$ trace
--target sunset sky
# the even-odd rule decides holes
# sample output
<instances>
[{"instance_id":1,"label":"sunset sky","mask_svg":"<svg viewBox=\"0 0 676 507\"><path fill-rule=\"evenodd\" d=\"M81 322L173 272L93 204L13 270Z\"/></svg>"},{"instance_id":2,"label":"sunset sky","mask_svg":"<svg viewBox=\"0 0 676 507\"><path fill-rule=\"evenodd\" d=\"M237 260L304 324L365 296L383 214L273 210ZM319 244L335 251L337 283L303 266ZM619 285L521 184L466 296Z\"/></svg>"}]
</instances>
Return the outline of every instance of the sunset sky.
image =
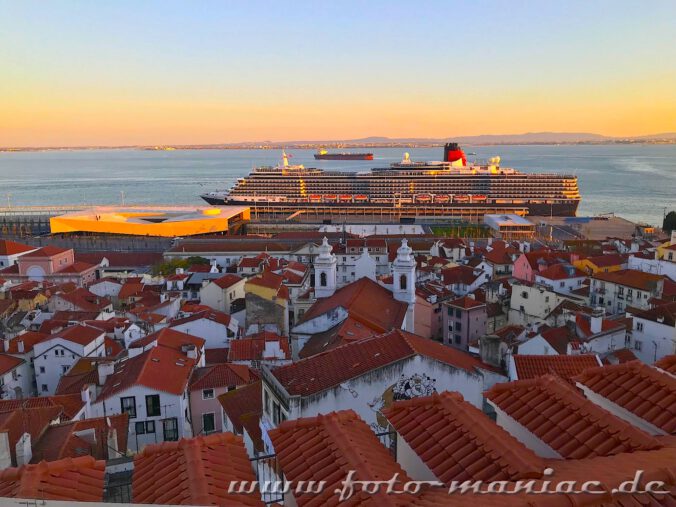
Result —
<instances>
[{"instance_id":1,"label":"sunset sky","mask_svg":"<svg viewBox=\"0 0 676 507\"><path fill-rule=\"evenodd\" d=\"M676 1L443 1L267 2L249 1L64 1L0 0L0 146L46 146L207 143L265 140L318 140L356 138L365 136L426 137L542 131L594 132L609 135L636 135L676 131Z\"/></svg>"}]
</instances>

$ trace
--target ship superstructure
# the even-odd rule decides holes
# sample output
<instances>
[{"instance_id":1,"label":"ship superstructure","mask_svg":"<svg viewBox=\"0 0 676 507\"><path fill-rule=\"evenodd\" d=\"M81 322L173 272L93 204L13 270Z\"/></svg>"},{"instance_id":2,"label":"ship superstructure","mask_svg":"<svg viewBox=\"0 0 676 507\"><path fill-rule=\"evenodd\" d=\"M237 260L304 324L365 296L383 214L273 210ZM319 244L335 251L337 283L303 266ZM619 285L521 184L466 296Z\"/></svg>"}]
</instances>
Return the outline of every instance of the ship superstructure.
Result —
<instances>
[{"instance_id":1,"label":"ship superstructure","mask_svg":"<svg viewBox=\"0 0 676 507\"><path fill-rule=\"evenodd\" d=\"M257 167L246 177L240 178L230 190L205 194L201 197L211 204L239 204L255 206L283 205L288 208L327 207L344 207L419 208L432 209L475 208L486 213L503 212L518 208L534 215L574 216L580 200L577 177L571 174L525 173L501 166L499 156L483 164L468 164L465 155L455 143L445 145L443 161L415 162L406 153L402 161L383 168L376 168L363 172L331 171L289 164L287 155L283 152L283 163L275 167Z\"/></svg>"}]
</instances>

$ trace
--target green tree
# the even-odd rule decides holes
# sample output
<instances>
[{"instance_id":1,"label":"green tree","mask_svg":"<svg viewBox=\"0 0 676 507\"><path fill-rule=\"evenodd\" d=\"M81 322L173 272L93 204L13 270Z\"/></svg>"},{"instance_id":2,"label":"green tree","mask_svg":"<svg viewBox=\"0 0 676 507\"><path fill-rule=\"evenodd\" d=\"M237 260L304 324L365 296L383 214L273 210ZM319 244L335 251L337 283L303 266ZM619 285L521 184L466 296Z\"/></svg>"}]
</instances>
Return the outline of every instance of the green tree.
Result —
<instances>
[{"instance_id":1,"label":"green tree","mask_svg":"<svg viewBox=\"0 0 676 507\"><path fill-rule=\"evenodd\" d=\"M665 232L670 234L674 230L676 230L676 211L670 211L665 217L663 223L663 227L662 227Z\"/></svg>"}]
</instances>

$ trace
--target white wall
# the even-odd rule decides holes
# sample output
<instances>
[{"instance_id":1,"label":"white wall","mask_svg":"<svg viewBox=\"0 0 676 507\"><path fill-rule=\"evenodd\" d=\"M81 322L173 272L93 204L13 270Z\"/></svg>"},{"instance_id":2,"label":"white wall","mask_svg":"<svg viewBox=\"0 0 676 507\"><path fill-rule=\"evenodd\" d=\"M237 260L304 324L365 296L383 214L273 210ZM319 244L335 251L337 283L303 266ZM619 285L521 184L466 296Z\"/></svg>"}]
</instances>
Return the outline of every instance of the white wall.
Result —
<instances>
[{"instance_id":1,"label":"white wall","mask_svg":"<svg viewBox=\"0 0 676 507\"><path fill-rule=\"evenodd\" d=\"M648 364L652 364L656 361L668 355L676 354L676 327L671 327L667 325L650 320L634 316L633 321L634 328L632 332L634 349L633 350L634 354L642 361Z\"/></svg>"},{"instance_id":2,"label":"white wall","mask_svg":"<svg viewBox=\"0 0 676 507\"><path fill-rule=\"evenodd\" d=\"M223 325L205 318L200 319L174 326L171 326L171 329L202 338L206 341L205 345L205 349L229 347L230 340L235 338L238 328L238 324L233 318L227 328ZM232 336L228 336L227 330L229 330Z\"/></svg>"}]
</instances>

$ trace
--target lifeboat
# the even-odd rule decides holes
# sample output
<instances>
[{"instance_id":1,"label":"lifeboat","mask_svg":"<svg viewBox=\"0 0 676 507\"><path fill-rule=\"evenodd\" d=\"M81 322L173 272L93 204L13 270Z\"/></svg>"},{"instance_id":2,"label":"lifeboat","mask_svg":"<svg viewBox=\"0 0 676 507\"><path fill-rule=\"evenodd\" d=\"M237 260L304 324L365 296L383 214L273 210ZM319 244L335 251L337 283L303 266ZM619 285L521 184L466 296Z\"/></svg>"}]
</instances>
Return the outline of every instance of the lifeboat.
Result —
<instances>
[{"instance_id":1,"label":"lifeboat","mask_svg":"<svg viewBox=\"0 0 676 507\"><path fill-rule=\"evenodd\" d=\"M311 202L316 202L321 201L321 195L310 195L309 198Z\"/></svg>"},{"instance_id":2,"label":"lifeboat","mask_svg":"<svg viewBox=\"0 0 676 507\"><path fill-rule=\"evenodd\" d=\"M341 196L339 198L341 202L351 202L352 200L352 195L339 195Z\"/></svg>"},{"instance_id":3,"label":"lifeboat","mask_svg":"<svg viewBox=\"0 0 676 507\"><path fill-rule=\"evenodd\" d=\"M487 196L485 195L473 195L472 197L472 201L475 202L484 202L487 200Z\"/></svg>"},{"instance_id":4,"label":"lifeboat","mask_svg":"<svg viewBox=\"0 0 676 507\"><path fill-rule=\"evenodd\" d=\"M468 195L456 195L454 198L454 202L458 202L462 203L465 202L469 202L470 198Z\"/></svg>"},{"instance_id":5,"label":"lifeboat","mask_svg":"<svg viewBox=\"0 0 676 507\"><path fill-rule=\"evenodd\" d=\"M361 202L369 200L367 195L356 195L355 197L355 201L359 201Z\"/></svg>"},{"instance_id":6,"label":"lifeboat","mask_svg":"<svg viewBox=\"0 0 676 507\"><path fill-rule=\"evenodd\" d=\"M432 200L432 196L428 194L420 194L416 196L416 200L419 202L429 202Z\"/></svg>"},{"instance_id":7,"label":"lifeboat","mask_svg":"<svg viewBox=\"0 0 676 507\"><path fill-rule=\"evenodd\" d=\"M337 196L334 194L326 194L328 195L324 195L324 200L327 201L332 201L332 202L337 200Z\"/></svg>"},{"instance_id":8,"label":"lifeboat","mask_svg":"<svg viewBox=\"0 0 676 507\"><path fill-rule=\"evenodd\" d=\"M437 203L447 203L450 201L450 197L447 195L438 195L434 197L434 202Z\"/></svg>"}]
</instances>

